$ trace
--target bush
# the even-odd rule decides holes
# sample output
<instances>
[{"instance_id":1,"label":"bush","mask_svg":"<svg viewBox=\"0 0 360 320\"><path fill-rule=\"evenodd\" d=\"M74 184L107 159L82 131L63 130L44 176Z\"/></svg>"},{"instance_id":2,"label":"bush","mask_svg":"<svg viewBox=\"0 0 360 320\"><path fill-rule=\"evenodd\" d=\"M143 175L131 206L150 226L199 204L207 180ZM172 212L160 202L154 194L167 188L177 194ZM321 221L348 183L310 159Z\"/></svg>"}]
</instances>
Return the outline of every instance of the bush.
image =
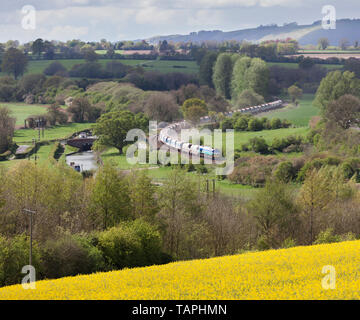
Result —
<instances>
[{"instance_id":1,"label":"bush","mask_svg":"<svg viewBox=\"0 0 360 320\"><path fill-rule=\"evenodd\" d=\"M58 63L57 61L52 63L44 69L43 73L48 76L59 75L64 75L67 73L67 69L59 62Z\"/></svg>"},{"instance_id":2,"label":"bush","mask_svg":"<svg viewBox=\"0 0 360 320\"><path fill-rule=\"evenodd\" d=\"M46 278L57 278L70 276L74 276L80 274L88 274L99 271L105 271L105 266L101 251L91 243L91 239L82 235L74 235L66 234L55 240L50 240L46 242L42 250L42 254L43 276Z\"/></svg>"},{"instance_id":3,"label":"bush","mask_svg":"<svg viewBox=\"0 0 360 320\"><path fill-rule=\"evenodd\" d=\"M271 129L278 129L282 127L282 123L280 119L279 118L275 118L271 120L270 123Z\"/></svg>"},{"instance_id":4,"label":"bush","mask_svg":"<svg viewBox=\"0 0 360 320\"><path fill-rule=\"evenodd\" d=\"M328 228L328 229L319 233L314 243L315 244L322 244L339 242L341 241L341 237L333 234L333 230L332 228Z\"/></svg>"},{"instance_id":5,"label":"bush","mask_svg":"<svg viewBox=\"0 0 360 320\"><path fill-rule=\"evenodd\" d=\"M20 284L22 279L26 275L21 273L23 267L29 264L29 240L27 236L23 235L19 235L11 239L7 239L1 236L0 237L0 286L5 286L15 284ZM41 272L40 263L41 257L41 253L37 243L33 241L32 263L38 273Z\"/></svg>"},{"instance_id":6,"label":"bush","mask_svg":"<svg viewBox=\"0 0 360 320\"><path fill-rule=\"evenodd\" d=\"M251 150L257 153L266 154L270 151L269 150L268 144L267 144L265 139L260 137L255 137L251 139L250 138L249 142Z\"/></svg>"},{"instance_id":7,"label":"bush","mask_svg":"<svg viewBox=\"0 0 360 320\"><path fill-rule=\"evenodd\" d=\"M99 234L98 241L99 241L98 246L103 253L103 255L108 265L113 269L121 269L127 267L136 267L145 266L162 263L161 240L160 234L155 227L142 220L139 219L134 221L121 223L118 227L114 227Z\"/></svg>"},{"instance_id":8,"label":"bush","mask_svg":"<svg viewBox=\"0 0 360 320\"><path fill-rule=\"evenodd\" d=\"M281 162L274 171L273 175L274 175L275 178L286 183L290 181L294 178L294 169L292 163L289 161L284 161L286 162Z\"/></svg>"},{"instance_id":9,"label":"bush","mask_svg":"<svg viewBox=\"0 0 360 320\"><path fill-rule=\"evenodd\" d=\"M255 118L251 119L248 123L248 130L251 131L259 131L263 130L263 125L262 121L257 118Z\"/></svg>"}]
</instances>

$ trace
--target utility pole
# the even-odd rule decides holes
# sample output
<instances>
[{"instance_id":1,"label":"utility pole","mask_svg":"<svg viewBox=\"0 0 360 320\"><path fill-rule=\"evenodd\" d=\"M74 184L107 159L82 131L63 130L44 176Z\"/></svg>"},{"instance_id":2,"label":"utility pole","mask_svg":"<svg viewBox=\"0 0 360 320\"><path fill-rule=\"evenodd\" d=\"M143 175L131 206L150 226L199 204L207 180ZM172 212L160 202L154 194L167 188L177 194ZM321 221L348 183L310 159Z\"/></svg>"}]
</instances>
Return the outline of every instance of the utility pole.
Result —
<instances>
[{"instance_id":1,"label":"utility pole","mask_svg":"<svg viewBox=\"0 0 360 320\"><path fill-rule=\"evenodd\" d=\"M36 212L28 209L23 209L23 210L26 214L30 214L30 244L29 261L29 265L32 266L32 245L33 223L33 214L37 213Z\"/></svg>"}]
</instances>

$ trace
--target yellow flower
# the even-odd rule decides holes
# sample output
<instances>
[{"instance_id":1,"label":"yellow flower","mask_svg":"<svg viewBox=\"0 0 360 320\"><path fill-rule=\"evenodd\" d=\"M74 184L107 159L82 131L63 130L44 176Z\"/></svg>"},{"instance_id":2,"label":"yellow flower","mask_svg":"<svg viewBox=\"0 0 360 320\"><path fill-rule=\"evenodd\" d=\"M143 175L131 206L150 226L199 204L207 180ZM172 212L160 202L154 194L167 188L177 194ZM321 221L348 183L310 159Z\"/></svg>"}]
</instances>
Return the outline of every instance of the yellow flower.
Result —
<instances>
[{"instance_id":1,"label":"yellow flower","mask_svg":"<svg viewBox=\"0 0 360 320\"><path fill-rule=\"evenodd\" d=\"M352 241L339 243L259 252L216 258L173 263L166 265L130 269L105 273L101 273L36 282L36 290L24 290L21 285L10 286L0 289L0 299L148 299L359 299L359 294L360 241ZM328 275L322 273L323 267L328 265L333 266L336 272L336 288L326 290L322 285L322 279Z\"/></svg>"}]
</instances>

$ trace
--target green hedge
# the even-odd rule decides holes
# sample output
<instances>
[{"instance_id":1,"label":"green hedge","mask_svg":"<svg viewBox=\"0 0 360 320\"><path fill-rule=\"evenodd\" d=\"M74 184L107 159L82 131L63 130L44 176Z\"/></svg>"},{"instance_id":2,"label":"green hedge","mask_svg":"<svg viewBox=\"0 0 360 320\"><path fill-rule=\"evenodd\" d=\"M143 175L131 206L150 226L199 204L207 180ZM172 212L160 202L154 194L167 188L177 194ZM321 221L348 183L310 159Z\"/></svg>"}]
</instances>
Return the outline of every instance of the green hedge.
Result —
<instances>
[{"instance_id":1,"label":"green hedge","mask_svg":"<svg viewBox=\"0 0 360 320\"><path fill-rule=\"evenodd\" d=\"M54 146L49 154L49 159L50 161L54 160L58 160L60 158L64 151L65 150L63 145L59 142L56 142L54 145Z\"/></svg>"}]
</instances>

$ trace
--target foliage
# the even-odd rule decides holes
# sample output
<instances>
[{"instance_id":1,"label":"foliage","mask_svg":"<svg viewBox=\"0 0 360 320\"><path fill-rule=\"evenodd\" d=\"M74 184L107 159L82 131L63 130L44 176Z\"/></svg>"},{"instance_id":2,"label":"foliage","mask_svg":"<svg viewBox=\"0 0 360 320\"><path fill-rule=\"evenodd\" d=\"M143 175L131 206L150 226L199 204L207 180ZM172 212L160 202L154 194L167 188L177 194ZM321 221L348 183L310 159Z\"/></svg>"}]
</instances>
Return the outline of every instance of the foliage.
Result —
<instances>
[{"instance_id":1,"label":"foliage","mask_svg":"<svg viewBox=\"0 0 360 320\"><path fill-rule=\"evenodd\" d=\"M227 99L231 99L231 81L233 66L233 62L230 54L226 53L221 53L217 58L216 62L214 66L213 79L214 86L216 90L217 94L221 95Z\"/></svg>"},{"instance_id":2,"label":"foliage","mask_svg":"<svg viewBox=\"0 0 360 320\"><path fill-rule=\"evenodd\" d=\"M129 111L113 111L104 114L98 119L94 128L94 134L100 137L96 144L100 145L114 147L119 150L119 153L122 154L124 146L128 144L125 140L128 133L131 129L141 129L146 131L146 127L144 127L144 122L142 118L137 117Z\"/></svg>"},{"instance_id":3,"label":"foliage","mask_svg":"<svg viewBox=\"0 0 360 320\"><path fill-rule=\"evenodd\" d=\"M19 76L23 75L27 68L28 62L28 60L24 53L23 53L19 50L15 48L9 48L5 53L2 58L2 63L1 67L2 71L3 71L9 74L13 74L15 79L16 80Z\"/></svg>"},{"instance_id":4,"label":"foliage","mask_svg":"<svg viewBox=\"0 0 360 320\"><path fill-rule=\"evenodd\" d=\"M134 221L123 223L106 231L101 232L98 236L98 246L102 251L106 261L109 266L114 269L121 269L127 267L136 267L162 263L161 246L161 239L160 234L156 229L156 228L144 221L138 219Z\"/></svg>"},{"instance_id":5,"label":"foliage","mask_svg":"<svg viewBox=\"0 0 360 320\"><path fill-rule=\"evenodd\" d=\"M320 108L323 113L325 112L331 102L338 99L342 96L346 94L351 94L355 96L360 97L360 79L355 78L355 74L348 71L341 73L341 71L335 71L329 73L321 82L316 94L314 104Z\"/></svg>"}]
</instances>

